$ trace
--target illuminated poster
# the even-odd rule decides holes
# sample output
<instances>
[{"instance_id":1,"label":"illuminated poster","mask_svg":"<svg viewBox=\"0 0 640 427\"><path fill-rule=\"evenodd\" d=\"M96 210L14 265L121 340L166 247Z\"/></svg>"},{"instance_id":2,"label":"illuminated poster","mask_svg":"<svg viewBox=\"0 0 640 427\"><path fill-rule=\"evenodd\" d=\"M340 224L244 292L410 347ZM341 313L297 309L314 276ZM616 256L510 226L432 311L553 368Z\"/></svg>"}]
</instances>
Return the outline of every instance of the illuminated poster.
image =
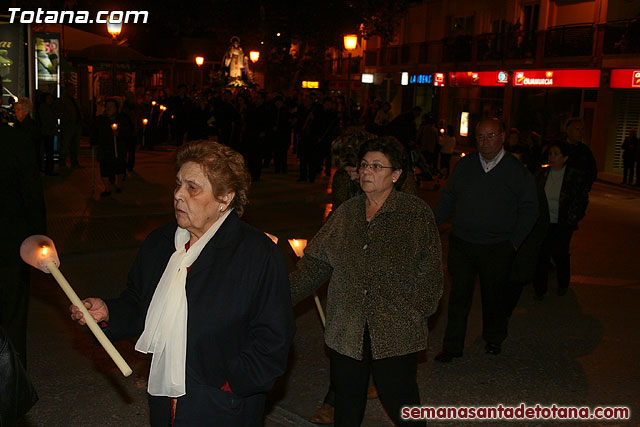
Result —
<instances>
[{"instance_id":1,"label":"illuminated poster","mask_svg":"<svg viewBox=\"0 0 640 427\"><path fill-rule=\"evenodd\" d=\"M611 69L610 88L616 88L640 89L640 70L636 69Z\"/></svg>"},{"instance_id":2,"label":"illuminated poster","mask_svg":"<svg viewBox=\"0 0 640 427\"><path fill-rule=\"evenodd\" d=\"M54 94L54 96L58 96L58 89L60 77L60 38L58 33L34 33L35 45L36 79L36 89Z\"/></svg>"},{"instance_id":3,"label":"illuminated poster","mask_svg":"<svg viewBox=\"0 0 640 427\"><path fill-rule=\"evenodd\" d=\"M469 112L462 112L461 115L460 125L460 129L459 134L462 136L468 136L469 122Z\"/></svg>"},{"instance_id":4,"label":"illuminated poster","mask_svg":"<svg viewBox=\"0 0 640 427\"><path fill-rule=\"evenodd\" d=\"M25 86L25 60L24 37L25 26L22 24L12 24L0 21L0 76L2 77L4 89L2 96L2 105L8 105L9 96L21 97L26 95Z\"/></svg>"}]
</instances>

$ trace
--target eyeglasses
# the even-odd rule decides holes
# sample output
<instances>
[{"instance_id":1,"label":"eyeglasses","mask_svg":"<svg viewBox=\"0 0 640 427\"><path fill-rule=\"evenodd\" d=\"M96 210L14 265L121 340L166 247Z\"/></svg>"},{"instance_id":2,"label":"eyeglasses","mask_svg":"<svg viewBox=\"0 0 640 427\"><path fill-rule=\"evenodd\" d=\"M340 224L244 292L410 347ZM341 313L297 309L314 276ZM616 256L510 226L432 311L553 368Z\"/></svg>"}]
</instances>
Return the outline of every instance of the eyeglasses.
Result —
<instances>
[{"instance_id":1,"label":"eyeglasses","mask_svg":"<svg viewBox=\"0 0 640 427\"><path fill-rule=\"evenodd\" d=\"M487 134L477 134L476 136L476 140L479 141L484 141L485 139L489 141L493 141L500 133L499 133L492 132Z\"/></svg>"},{"instance_id":2,"label":"eyeglasses","mask_svg":"<svg viewBox=\"0 0 640 427\"><path fill-rule=\"evenodd\" d=\"M362 161L359 166L359 170L365 170L365 169L369 168L374 172L378 172L382 170L380 169L388 168L393 169L393 167L391 166L385 166L381 164L377 163L369 163L365 161Z\"/></svg>"}]
</instances>

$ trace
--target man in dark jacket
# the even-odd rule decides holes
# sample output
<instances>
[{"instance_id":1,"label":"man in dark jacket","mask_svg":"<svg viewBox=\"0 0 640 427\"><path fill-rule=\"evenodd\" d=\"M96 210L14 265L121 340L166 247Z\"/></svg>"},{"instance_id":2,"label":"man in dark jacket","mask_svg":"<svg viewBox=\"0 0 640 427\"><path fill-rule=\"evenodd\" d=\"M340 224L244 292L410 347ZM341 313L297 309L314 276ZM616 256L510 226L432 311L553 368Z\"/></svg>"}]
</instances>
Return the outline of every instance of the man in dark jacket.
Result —
<instances>
[{"instance_id":1,"label":"man in dark jacket","mask_svg":"<svg viewBox=\"0 0 640 427\"><path fill-rule=\"evenodd\" d=\"M451 217L455 218L449 238L448 268L452 278L448 310L448 319L442 352L436 356L436 360L443 363L451 362L454 357L461 357L463 353L468 315L471 307L476 279L479 275L482 293L483 337L486 343L485 350L490 356L501 353L501 344L507 336L508 317L505 309L506 287L511 273L514 256L534 225L538 216L538 205L535 183L532 175L514 156L504 150L503 146L505 138L504 126L501 121L485 119L476 126L478 153L472 153L458 162L434 210L438 226Z\"/></svg>"}]
</instances>

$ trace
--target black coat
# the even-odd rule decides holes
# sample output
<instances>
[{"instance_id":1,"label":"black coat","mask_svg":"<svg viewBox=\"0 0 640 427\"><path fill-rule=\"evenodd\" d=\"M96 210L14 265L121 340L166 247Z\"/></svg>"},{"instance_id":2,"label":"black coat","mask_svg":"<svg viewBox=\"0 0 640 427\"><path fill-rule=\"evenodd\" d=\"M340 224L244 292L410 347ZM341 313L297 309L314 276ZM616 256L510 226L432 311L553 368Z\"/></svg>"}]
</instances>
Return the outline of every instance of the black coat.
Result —
<instances>
[{"instance_id":1,"label":"black coat","mask_svg":"<svg viewBox=\"0 0 640 427\"><path fill-rule=\"evenodd\" d=\"M20 362L10 341L4 330L0 326L0 426L13 426L21 419L38 400L38 396L29 379L21 362Z\"/></svg>"},{"instance_id":2,"label":"black coat","mask_svg":"<svg viewBox=\"0 0 640 427\"><path fill-rule=\"evenodd\" d=\"M567 227L567 229L572 231L578 229L578 222L585 216L586 210L588 204L589 180L580 170L567 166L565 172L560 192L558 219L558 224ZM544 188L548 176L551 168L547 167L539 171L536 175L536 181Z\"/></svg>"},{"instance_id":3,"label":"black coat","mask_svg":"<svg viewBox=\"0 0 640 427\"><path fill-rule=\"evenodd\" d=\"M188 271L186 287L188 309L186 377L186 396L179 398L175 417L186 425L222 425L230 421L226 417L241 402L249 413L238 412L243 421L235 420L238 424L261 422L264 395L272 386L276 378L284 373L295 329L286 265L282 254L266 235L242 222L233 210ZM113 341L138 337L142 333L149 304L170 257L174 252L174 236L177 224L171 223L151 233L141 247L128 278L128 286L118 299L106 300L110 319L105 332ZM220 411L202 404L203 397L220 402ZM221 392L220 388L227 380L233 393Z\"/></svg>"},{"instance_id":4,"label":"black coat","mask_svg":"<svg viewBox=\"0 0 640 427\"><path fill-rule=\"evenodd\" d=\"M0 159L0 199L4 208L0 212L0 221L4 228L0 238L0 265L10 264L14 265L21 264L19 257L19 247L24 239L33 234L44 234L46 229L46 222L44 198L40 175L37 166L33 146L26 141L26 136L19 131L4 124L0 124L0 140L5 148Z\"/></svg>"}]
</instances>

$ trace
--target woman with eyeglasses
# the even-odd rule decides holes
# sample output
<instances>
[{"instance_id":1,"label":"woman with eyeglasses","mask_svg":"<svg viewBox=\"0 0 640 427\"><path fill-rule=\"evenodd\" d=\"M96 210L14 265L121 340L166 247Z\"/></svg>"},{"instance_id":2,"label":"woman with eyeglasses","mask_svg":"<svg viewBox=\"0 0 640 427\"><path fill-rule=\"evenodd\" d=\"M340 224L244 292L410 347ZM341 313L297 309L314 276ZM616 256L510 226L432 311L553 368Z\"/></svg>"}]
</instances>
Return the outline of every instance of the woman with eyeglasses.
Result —
<instances>
[{"instance_id":1,"label":"woman with eyeglasses","mask_svg":"<svg viewBox=\"0 0 640 427\"><path fill-rule=\"evenodd\" d=\"M422 199L395 190L401 185L405 173L404 162L406 156L402 145L392 136L368 140L359 149L359 178L363 194L345 201L328 220L306 248L305 254L290 277L293 302L297 304L329 279L325 341L330 350L331 379L336 391L335 426L359 426L363 418L366 404L369 375L371 370L383 406L395 424L408 422L402 418L401 407L420 405L416 376L418 353L427 347L427 319L437 308L443 290L443 278L440 240L432 211Z\"/></svg>"}]
</instances>

